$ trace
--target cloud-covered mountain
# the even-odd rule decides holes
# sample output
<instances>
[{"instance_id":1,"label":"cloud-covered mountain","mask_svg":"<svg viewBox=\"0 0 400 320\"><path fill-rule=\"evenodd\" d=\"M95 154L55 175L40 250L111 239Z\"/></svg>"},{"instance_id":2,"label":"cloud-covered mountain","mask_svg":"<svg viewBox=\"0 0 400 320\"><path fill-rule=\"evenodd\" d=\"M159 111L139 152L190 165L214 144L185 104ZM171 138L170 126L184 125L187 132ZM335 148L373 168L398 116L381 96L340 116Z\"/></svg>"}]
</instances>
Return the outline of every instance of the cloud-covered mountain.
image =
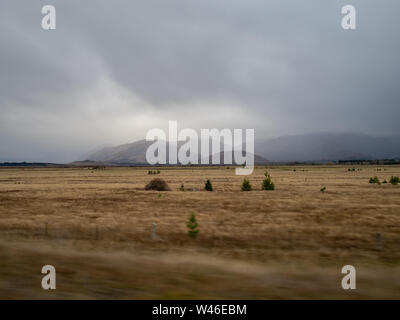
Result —
<instances>
[{"instance_id":1,"label":"cloud-covered mountain","mask_svg":"<svg viewBox=\"0 0 400 320\"><path fill-rule=\"evenodd\" d=\"M314 133L312 134L286 136L265 140L260 140L256 141L255 152L271 161L322 161L345 160L361 160L388 159L400 157L400 135L383 137L375 137L363 134L345 133Z\"/></svg>"},{"instance_id":2,"label":"cloud-covered mountain","mask_svg":"<svg viewBox=\"0 0 400 320\"><path fill-rule=\"evenodd\" d=\"M117 143L128 137L134 141L141 139L152 128L166 128L168 120L178 120L180 128L252 128L263 137L324 131L355 131L376 135L399 134L400 102L400 43L398 39L400 0L386 0L382 6L375 0L351 1L329 1L313 0L291 1L289 6L282 0L259 1L204 0L198 1L167 0L131 1L122 0L50 1L57 8L57 30L45 31L40 27L42 1L0 0L0 161L71 162L95 145L103 143ZM364 21L357 30L345 31L340 27L342 2L357 2L357 10Z\"/></svg>"},{"instance_id":3,"label":"cloud-covered mountain","mask_svg":"<svg viewBox=\"0 0 400 320\"><path fill-rule=\"evenodd\" d=\"M376 137L363 134L345 133L315 133L311 134L286 136L270 139L260 140L256 140L255 145L255 164L264 164L270 161L286 162L295 161L326 161L349 160L363 160L386 159L400 158L400 136ZM140 140L132 143L111 147L105 147L85 155L82 160L90 160L105 163L125 165L147 164L146 157L146 150L154 142L148 142L144 140ZM220 162L223 163L223 155L221 154ZM168 161L168 151L167 153L167 163ZM177 146L179 148L182 143Z\"/></svg>"},{"instance_id":4,"label":"cloud-covered mountain","mask_svg":"<svg viewBox=\"0 0 400 320\"><path fill-rule=\"evenodd\" d=\"M84 160L90 160L100 162L118 164L146 164L146 151L148 147L153 143L151 142L146 142L145 140L141 140L131 143L114 146L105 147L91 153L90 152L84 156Z\"/></svg>"},{"instance_id":5,"label":"cloud-covered mountain","mask_svg":"<svg viewBox=\"0 0 400 320\"><path fill-rule=\"evenodd\" d=\"M146 157L146 152L148 147L153 143L152 141L148 142L145 140L142 140L127 144L125 144L113 147L106 147L96 151L86 154L81 160L89 160L103 163L107 163L117 165L127 165L131 164L133 165L138 164L142 165L147 164ZM268 161L262 157L258 155L254 155L254 160L256 164L264 164ZM223 164L224 162L224 154L221 152L220 155L220 163ZM167 163L169 163L169 159L168 154L169 143L167 141L166 145L167 149ZM201 159L200 155L197 155L198 163L201 163ZM178 151L180 146L185 142L178 142ZM223 145L221 145L221 151L223 151ZM211 165L211 156L209 162ZM234 159L232 163L235 163ZM200 147L200 141L199 144Z\"/></svg>"}]
</instances>

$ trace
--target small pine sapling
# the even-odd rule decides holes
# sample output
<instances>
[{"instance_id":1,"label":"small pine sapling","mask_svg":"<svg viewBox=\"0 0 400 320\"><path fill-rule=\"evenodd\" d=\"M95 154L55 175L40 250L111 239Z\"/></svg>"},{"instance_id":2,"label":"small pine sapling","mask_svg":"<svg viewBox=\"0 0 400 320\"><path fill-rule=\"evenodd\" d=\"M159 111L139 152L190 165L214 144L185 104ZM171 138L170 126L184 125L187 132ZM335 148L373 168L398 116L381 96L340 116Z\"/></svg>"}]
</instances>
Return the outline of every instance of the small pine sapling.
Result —
<instances>
[{"instance_id":1,"label":"small pine sapling","mask_svg":"<svg viewBox=\"0 0 400 320\"><path fill-rule=\"evenodd\" d=\"M252 189L252 187L248 179L244 179L242 184L241 189L243 191L251 191Z\"/></svg>"},{"instance_id":2,"label":"small pine sapling","mask_svg":"<svg viewBox=\"0 0 400 320\"><path fill-rule=\"evenodd\" d=\"M207 179L206 183L205 184L205 190L209 191L213 191L213 189L210 179Z\"/></svg>"},{"instance_id":3,"label":"small pine sapling","mask_svg":"<svg viewBox=\"0 0 400 320\"><path fill-rule=\"evenodd\" d=\"M264 175L265 175L265 178L262 183L262 190L274 190L275 187L267 170Z\"/></svg>"},{"instance_id":4,"label":"small pine sapling","mask_svg":"<svg viewBox=\"0 0 400 320\"><path fill-rule=\"evenodd\" d=\"M198 224L196 218L194 214L192 214L187 224L188 230L188 236L193 239L195 239L196 238L199 231L198 228Z\"/></svg>"}]
</instances>

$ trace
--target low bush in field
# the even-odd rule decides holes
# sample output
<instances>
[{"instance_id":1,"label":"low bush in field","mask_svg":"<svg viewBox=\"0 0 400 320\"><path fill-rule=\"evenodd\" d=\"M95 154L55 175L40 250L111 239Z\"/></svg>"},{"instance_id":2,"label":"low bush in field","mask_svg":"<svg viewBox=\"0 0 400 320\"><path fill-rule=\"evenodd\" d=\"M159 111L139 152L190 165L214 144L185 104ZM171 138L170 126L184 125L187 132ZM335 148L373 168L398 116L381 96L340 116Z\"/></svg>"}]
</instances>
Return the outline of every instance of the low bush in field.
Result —
<instances>
[{"instance_id":1,"label":"low bush in field","mask_svg":"<svg viewBox=\"0 0 400 320\"><path fill-rule=\"evenodd\" d=\"M252 187L248 179L244 179L242 184L241 189L243 191L251 191L252 189Z\"/></svg>"},{"instance_id":2,"label":"low bush in field","mask_svg":"<svg viewBox=\"0 0 400 320\"><path fill-rule=\"evenodd\" d=\"M213 191L213 188L210 180L208 178L205 184L205 190L209 191Z\"/></svg>"},{"instance_id":3,"label":"low bush in field","mask_svg":"<svg viewBox=\"0 0 400 320\"><path fill-rule=\"evenodd\" d=\"M372 178L372 177L369 179L369 183L372 184L381 184L379 179L376 175L375 177Z\"/></svg>"},{"instance_id":4,"label":"low bush in field","mask_svg":"<svg viewBox=\"0 0 400 320\"><path fill-rule=\"evenodd\" d=\"M399 184L400 180L400 178L397 176L393 176L391 177L389 182L393 185L395 185Z\"/></svg>"},{"instance_id":5,"label":"low bush in field","mask_svg":"<svg viewBox=\"0 0 400 320\"><path fill-rule=\"evenodd\" d=\"M265 178L262 183L262 190L274 190L275 187L269 174L267 170L264 175L265 175Z\"/></svg>"},{"instance_id":6,"label":"low bush in field","mask_svg":"<svg viewBox=\"0 0 400 320\"><path fill-rule=\"evenodd\" d=\"M149 190L164 191L169 191L171 190L167 183L162 179L158 178L154 178L156 179L152 179L145 187L145 190Z\"/></svg>"},{"instance_id":7,"label":"low bush in field","mask_svg":"<svg viewBox=\"0 0 400 320\"><path fill-rule=\"evenodd\" d=\"M187 224L188 230L188 236L193 239L195 239L196 238L199 231L198 226L198 224L196 218L194 214L192 214Z\"/></svg>"}]
</instances>

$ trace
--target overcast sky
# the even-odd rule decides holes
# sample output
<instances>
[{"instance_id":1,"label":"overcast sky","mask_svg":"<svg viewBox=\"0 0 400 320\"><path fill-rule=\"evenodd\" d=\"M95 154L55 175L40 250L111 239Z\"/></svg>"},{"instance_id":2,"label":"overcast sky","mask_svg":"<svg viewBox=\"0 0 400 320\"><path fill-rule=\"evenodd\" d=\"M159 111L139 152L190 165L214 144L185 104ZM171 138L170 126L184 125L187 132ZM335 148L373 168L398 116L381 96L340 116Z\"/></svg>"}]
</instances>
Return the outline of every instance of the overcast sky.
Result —
<instances>
[{"instance_id":1,"label":"overcast sky","mask_svg":"<svg viewBox=\"0 0 400 320\"><path fill-rule=\"evenodd\" d=\"M76 160L84 153L101 145L126 143L144 138L147 131L154 127L166 128L169 120L178 120L179 128L255 128L257 138L322 131L360 132L375 135L400 134L400 98L400 2L396 0L332 0L328 1L314 0L156 0L137 1L59 0L0 0L0 161L49 161L62 162ZM57 30L44 31L41 27L41 7L47 4L55 5L57 14ZM341 26L341 6L353 4L357 10L357 31L343 30Z\"/></svg>"}]
</instances>

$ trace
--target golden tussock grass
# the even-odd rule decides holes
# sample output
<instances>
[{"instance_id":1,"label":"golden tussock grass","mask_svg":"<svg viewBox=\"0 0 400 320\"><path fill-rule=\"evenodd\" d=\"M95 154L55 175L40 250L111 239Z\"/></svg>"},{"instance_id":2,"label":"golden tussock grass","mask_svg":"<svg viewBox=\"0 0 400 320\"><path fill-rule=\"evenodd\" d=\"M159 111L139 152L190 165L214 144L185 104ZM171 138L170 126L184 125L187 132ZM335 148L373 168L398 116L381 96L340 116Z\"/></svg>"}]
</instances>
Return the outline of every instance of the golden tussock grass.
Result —
<instances>
[{"instance_id":1,"label":"golden tussock grass","mask_svg":"<svg viewBox=\"0 0 400 320\"><path fill-rule=\"evenodd\" d=\"M261 191L265 168L257 168L249 178L254 191L242 192L240 187L244 177L235 176L233 167L192 168L159 168L161 172L157 177L165 180L172 189L165 192L145 191L144 187L153 177L148 174L148 168L108 168L104 170L72 169L0 169L0 298L126 298L142 299L157 298L250 298L254 299L341 298L400 298L400 187L389 184L373 185L368 183L369 177L377 175L382 181L400 173L400 166L373 167L360 165L361 171L349 171L343 166L296 166L296 172L289 166L275 166L268 169L275 184L275 191ZM57 269L57 289L51 292L41 289L41 266L52 263ZM341 267L347 263L357 268L357 290L347 291L341 289ZM191 240L187 235L186 223L191 213L195 213L200 231L196 240ZM209 178L213 184L214 192L203 191L205 181ZM152 223L156 223L157 239L153 240L151 235ZM182 182L189 191L179 191Z\"/></svg>"}]
</instances>

